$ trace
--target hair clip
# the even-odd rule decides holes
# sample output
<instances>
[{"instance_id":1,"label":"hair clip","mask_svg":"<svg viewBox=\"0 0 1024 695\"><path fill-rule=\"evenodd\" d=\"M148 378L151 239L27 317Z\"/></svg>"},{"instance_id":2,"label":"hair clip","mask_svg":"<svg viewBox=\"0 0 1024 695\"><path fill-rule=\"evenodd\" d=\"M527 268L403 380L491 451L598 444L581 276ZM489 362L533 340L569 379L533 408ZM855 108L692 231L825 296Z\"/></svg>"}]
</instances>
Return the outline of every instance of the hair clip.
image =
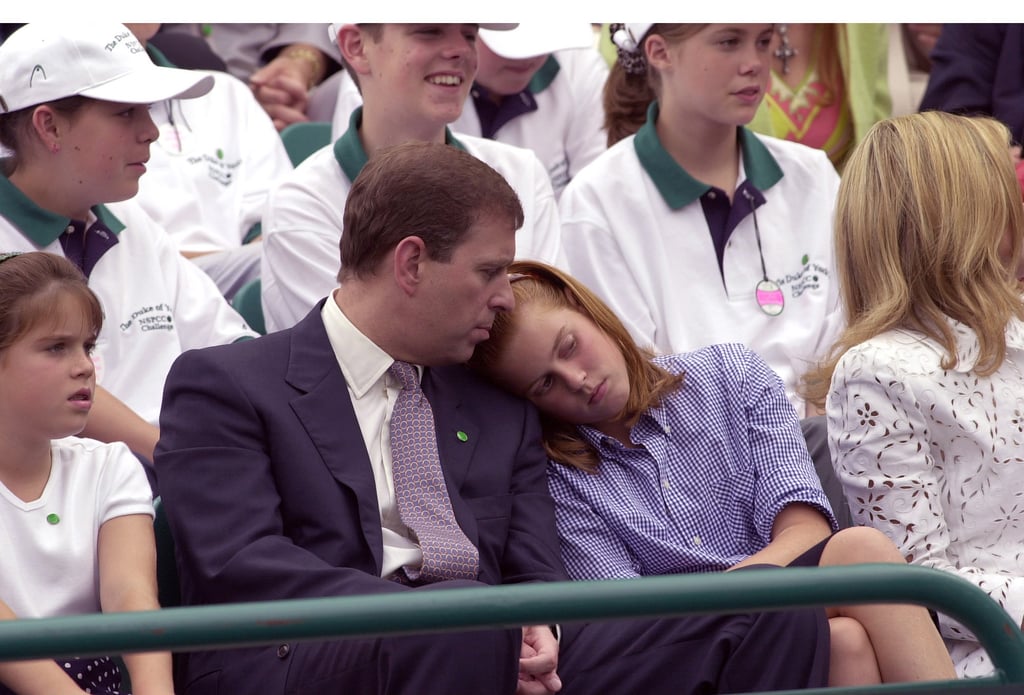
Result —
<instances>
[{"instance_id":1,"label":"hair clip","mask_svg":"<svg viewBox=\"0 0 1024 695\"><path fill-rule=\"evenodd\" d=\"M647 70L646 60L636 38L628 27L621 23L609 24L609 29L612 43L616 46L617 59L628 75L645 75Z\"/></svg>"}]
</instances>

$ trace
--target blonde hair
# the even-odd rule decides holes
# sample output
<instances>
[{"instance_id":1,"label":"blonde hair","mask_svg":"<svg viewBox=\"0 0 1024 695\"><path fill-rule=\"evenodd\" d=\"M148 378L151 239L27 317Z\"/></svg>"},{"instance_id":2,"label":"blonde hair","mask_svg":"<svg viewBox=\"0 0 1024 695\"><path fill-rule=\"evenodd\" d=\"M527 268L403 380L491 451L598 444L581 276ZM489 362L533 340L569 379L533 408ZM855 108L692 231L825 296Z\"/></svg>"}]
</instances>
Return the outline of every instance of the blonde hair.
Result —
<instances>
[{"instance_id":1,"label":"blonde hair","mask_svg":"<svg viewBox=\"0 0 1024 695\"><path fill-rule=\"evenodd\" d=\"M631 427L646 410L657 405L669 393L681 386L683 376L672 374L651 362L652 353L636 344L621 321L602 300L578 280L554 267L536 261L518 261L509 267L517 310L497 314L488 340L478 345L469 363L470 367L501 386L496 367L506 353L511 336L516 332L522 307L532 303L540 303L549 308L567 308L578 312L588 318L617 345L625 360L630 387L627 402L619 418ZM576 426L549 417L542 413L542 427L545 450L551 460L596 474L600 457L578 432Z\"/></svg>"},{"instance_id":2,"label":"blonde hair","mask_svg":"<svg viewBox=\"0 0 1024 695\"><path fill-rule=\"evenodd\" d=\"M848 349L890 329L905 328L920 332L941 344L946 353L941 366L947 370L957 364L955 337L946 318L966 324L978 335L980 352L975 371L982 375L993 373L1004 361L1006 324L1014 317L1024 318L1024 308L1014 271L1021 249L1024 230L1021 189L1011 164L1008 128L990 118L960 116L937 111L909 115L876 123L849 157L838 192L834 236L839 285L848 324L826 359L804 377L803 392L809 402L823 405L836 363ZM1009 234L1011 258L1001 259L1000 246Z\"/></svg>"},{"instance_id":3,"label":"blonde hair","mask_svg":"<svg viewBox=\"0 0 1024 695\"><path fill-rule=\"evenodd\" d=\"M661 78L657 71L647 62L645 74L629 74L620 60L616 60L611 69L603 91L605 119L604 124L607 131L607 143L609 147L640 129L646 121L646 116L649 105L660 96ZM693 36L705 28L708 24L653 24L643 37L636 37L640 40L637 49L642 57L647 38L655 34L662 36L669 45L674 45Z\"/></svg>"}]
</instances>

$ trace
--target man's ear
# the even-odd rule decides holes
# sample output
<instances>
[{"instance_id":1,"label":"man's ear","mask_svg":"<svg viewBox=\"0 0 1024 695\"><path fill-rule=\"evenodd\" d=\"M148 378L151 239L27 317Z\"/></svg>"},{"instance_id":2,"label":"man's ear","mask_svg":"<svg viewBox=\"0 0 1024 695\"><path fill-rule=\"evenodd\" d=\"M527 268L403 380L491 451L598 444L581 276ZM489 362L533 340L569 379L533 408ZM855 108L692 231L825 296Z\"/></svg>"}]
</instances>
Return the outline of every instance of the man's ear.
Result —
<instances>
[{"instance_id":1,"label":"man's ear","mask_svg":"<svg viewBox=\"0 0 1024 695\"><path fill-rule=\"evenodd\" d=\"M366 42L371 40L367 34L355 24L344 24L338 29L336 38L339 50L348 66L358 74L369 74L369 65L366 53Z\"/></svg>"},{"instance_id":2,"label":"man's ear","mask_svg":"<svg viewBox=\"0 0 1024 695\"><path fill-rule=\"evenodd\" d=\"M395 279L400 288L408 295L414 294L423 280L424 264L428 257L424 241L419 236L408 236L399 241L393 253L393 266Z\"/></svg>"}]
</instances>

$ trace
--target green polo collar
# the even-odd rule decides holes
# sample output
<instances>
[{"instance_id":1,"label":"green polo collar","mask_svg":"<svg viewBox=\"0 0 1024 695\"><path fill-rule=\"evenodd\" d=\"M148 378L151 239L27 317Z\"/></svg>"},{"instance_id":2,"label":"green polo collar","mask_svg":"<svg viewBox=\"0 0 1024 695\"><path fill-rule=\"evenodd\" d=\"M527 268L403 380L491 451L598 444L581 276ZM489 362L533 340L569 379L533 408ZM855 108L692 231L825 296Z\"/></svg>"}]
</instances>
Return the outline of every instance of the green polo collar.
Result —
<instances>
[{"instance_id":1,"label":"green polo collar","mask_svg":"<svg viewBox=\"0 0 1024 695\"><path fill-rule=\"evenodd\" d=\"M358 129L361 124L363 107L359 106L352 113L349 120L349 127L334 144L334 154L342 170L351 183L369 160L358 134ZM445 144L453 146L466 152L465 146L453 136L450 130L446 126L445 131Z\"/></svg>"},{"instance_id":2,"label":"green polo collar","mask_svg":"<svg viewBox=\"0 0 1024 695\"><path fill-rule=\"evenodd\" d=\"M548 88L560 70L560 65L554 55L550 55L545 62L537 71L531 79L526 89L532 94L537 94Z\"/></svg>"},{"instance_id":3,"label":"green polo collar","mask_svg":"<svg viewBox=\"0 0 1024 695\"><path fill-rule=\"evenodd\" d=\"M15 186L5 176L0 176L0 209L5 217L39 248L47 246L57 240L70 224L70 218L46 210L38 206ZM92 211L101 222L116 235L124 229L124 224L103 205L93 206Z\"/></svg>"},{"instance_id":4,"label":"green polo collar","mask_svg":"<svg viewBox=\"0 0 1024 695\"><path fill-rule=\"evenodd\" d=\"M162 52L151 43L147 43L146 47L146 51L152 62L158 66L176 68L177 66L172 63Z\"/></svg>"},{"instance_id":5,"label":"green polo collar","mask_svg":"<svg viewBox=\"0 0 1024 695\"><path fill-rule=\"evenodd\" d=\"M654 183L667 205L674 210L682 208L698 199L712 187L693 178L665 151L656 132L655 125L659 112L658 102L654 100L649 107L646 122L635 135L634 147L641 164ZM777 183L784 176L781 168L762 142L750 130L740 126L737 130L747 180L760 191L764 191Z\"/></svg>"}]
</instances>

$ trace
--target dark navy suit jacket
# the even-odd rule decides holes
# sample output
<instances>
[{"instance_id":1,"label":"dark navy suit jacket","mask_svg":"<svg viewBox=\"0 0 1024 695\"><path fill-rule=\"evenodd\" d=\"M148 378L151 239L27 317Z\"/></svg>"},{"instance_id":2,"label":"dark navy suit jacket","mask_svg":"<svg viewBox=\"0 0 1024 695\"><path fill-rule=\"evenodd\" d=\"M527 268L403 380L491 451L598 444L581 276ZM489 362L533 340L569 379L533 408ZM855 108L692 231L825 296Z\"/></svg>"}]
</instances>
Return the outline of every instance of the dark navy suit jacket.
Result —
<instances>
[{"instance_id":1,"label":"dark navy suit jacket","mask_svg":"<svg viewBox=\"0 0 1024 695\"><path fill-rule=\"evenodd\" d=\"M155 459L160 491L176 543L185 605L405 591L410 589L380 578L382 558L381 521L370 463L344 380L320 317L321 303L295 327L251 341L186 352L177 360L167 379L161 416L161 436ZM422 383L435 414L439 452L455 514L461 528L480 550L480 581L488 584L567 579L561 562L536 412L530 405L487 384L461 365L426 369ZM269 648L198 653L188 658L186 683L205 674L240 692L283 693L288 662Z\"/></svg>"},{"instance_id":2,"label":"dark navy suit jacket","mask_svg":"<svg viewBox=\"0 0 1024 695\"><path fill-rule=\"evenodd\" d=\"M990 115L1007 125L1016 141L1024 140L1024 24L945 24L936 45L931 54L932 67L920 110L941 110L957 113Z\"/></svg>"}]
</instances>

